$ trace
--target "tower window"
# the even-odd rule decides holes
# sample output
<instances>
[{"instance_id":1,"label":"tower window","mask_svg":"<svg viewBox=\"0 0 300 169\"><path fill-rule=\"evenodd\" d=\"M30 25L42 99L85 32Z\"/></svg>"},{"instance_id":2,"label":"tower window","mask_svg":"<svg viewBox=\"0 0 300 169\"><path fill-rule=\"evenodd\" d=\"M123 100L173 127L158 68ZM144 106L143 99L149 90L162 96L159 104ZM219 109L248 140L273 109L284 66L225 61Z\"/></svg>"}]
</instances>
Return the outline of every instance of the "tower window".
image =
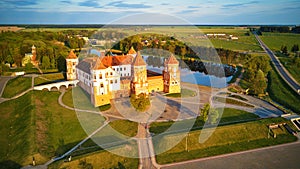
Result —
<instances>
[{"instance_id":1,"label":"tower window","mask_svg":"<svg viewBox=\"0 0 300 169\"><path fill-rule=\"evenodd\" d=\"M101 83L100 86L102 89L104 87L103 83Z\"/></svg>"}]
</instances>

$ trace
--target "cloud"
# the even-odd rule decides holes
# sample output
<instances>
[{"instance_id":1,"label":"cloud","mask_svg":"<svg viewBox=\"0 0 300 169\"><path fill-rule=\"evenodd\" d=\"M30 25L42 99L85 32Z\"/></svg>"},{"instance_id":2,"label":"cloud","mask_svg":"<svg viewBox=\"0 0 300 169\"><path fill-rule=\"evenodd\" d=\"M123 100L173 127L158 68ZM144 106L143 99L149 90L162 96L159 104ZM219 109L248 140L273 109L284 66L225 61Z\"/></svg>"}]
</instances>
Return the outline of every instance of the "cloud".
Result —
<instances>
[{"instance_id":1,"label":"cloud","mask_svg":"<svg viewBox=\"0 0 300 169\"><path fill-rule=\"evenodd\" d=\"M59 2L67 4L71 4L73 3L69 0L62 0Z\"/></svg>"},{"instance_id":2,"label":"cloud","mask_svg":"<svg viewBox=\"0 0 300 169\"><path fill-rule=\"evenodd\" d=\"M196 12L199 10L193 9L190 10L183 10L177 13L178 14L186 14Z\"/></svg>"},{"instance_id":3,"label":"cloud","mask_svg":"<svg viewBox=\"0 0 300 169\"><path fill-rule=\"evenodd\" d=\"M97 8L100 7L100 6L96 0L87 0L83 2L81 2L77 5L82 6L89 7L93 7Z\"/></svg>"},{"instance_id":4,"label":"cloud","mask_svg":"<svg viewBox=\"0 0 300 169\"><path fill-rule=\"evenodd\" d=\"M200 8L200 6L188 6L187 8L193 9L196 8Z\"/></svg>"},{"instance_id":5,"label":"cloud","mask_svg":"<svg viewBox=\"0 0 300 169\"><path fill-rule=\"evenodd\" d=\"M223 9L226 8L224 9L228 8L241 7L243 7L247 5L256 4L260 2L258 1L252 1L248 2L242 3L226 4L222 5Z\"/></svg>"},{"instance_id":6,"label":"cloud","mask_svg":"<svg viewBox=\"0 0 300 169\"><path fill-rule=\"evenodd\" d=\"M9 4L16 6L25 6L36 5L37 3L37 1L33 0L3 0L4 3Z\"/></svg>"},{"instance_id":7,"label":"cloud","mask_svg":"<svg viewBox=\"0 0 300 169\"><path fill-rule=\"evenodd\" d=\"M133 4L125 3L121 1L114 1L116 2L111 2L105 5L107 6L111 6L121 8L151 8L151 6L142 4Z\"/></svg>"},{"instance_id":8,"label":"cloud","mask_svg":"<svg viewBox=\"0 0 300 169\"><path fill-rule=\"evenodd\" d=\"M168 3L162 3L159 5L171 5Z\"/></svg>"}]
</instances>

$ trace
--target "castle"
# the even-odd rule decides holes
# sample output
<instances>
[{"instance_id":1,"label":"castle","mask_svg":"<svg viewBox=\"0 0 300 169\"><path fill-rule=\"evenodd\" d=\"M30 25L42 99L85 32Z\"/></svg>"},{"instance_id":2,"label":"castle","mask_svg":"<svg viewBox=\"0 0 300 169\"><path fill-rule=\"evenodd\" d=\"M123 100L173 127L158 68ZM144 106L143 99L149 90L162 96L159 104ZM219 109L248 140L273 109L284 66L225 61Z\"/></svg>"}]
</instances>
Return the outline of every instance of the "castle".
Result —
<instances>
[{"instance_id":1,"label":"castle","mask_svg":"<svg viewBox=\"0 0 300 169\"><path fill-rule=\"evenodd\" d=\"M131 48L126 55L109 56L105 56L104 52L101 52L100 57L91 57L85 58L79 62L79 60L72 50L66 59L67 69L67 80L79 80L78 85L89 94L92 104L96 107L108 104L110 104L110 100L113 99L125 97L129 97L132 93L137 96L142 93L148 96L151 93L159 91L167 93L180 93L181 90L180 85L180 76L179 63L172 54L164 63L164 69L161 74L148 70L146 66L147 66L140 53Z\"/></svg>"}]
</instances>

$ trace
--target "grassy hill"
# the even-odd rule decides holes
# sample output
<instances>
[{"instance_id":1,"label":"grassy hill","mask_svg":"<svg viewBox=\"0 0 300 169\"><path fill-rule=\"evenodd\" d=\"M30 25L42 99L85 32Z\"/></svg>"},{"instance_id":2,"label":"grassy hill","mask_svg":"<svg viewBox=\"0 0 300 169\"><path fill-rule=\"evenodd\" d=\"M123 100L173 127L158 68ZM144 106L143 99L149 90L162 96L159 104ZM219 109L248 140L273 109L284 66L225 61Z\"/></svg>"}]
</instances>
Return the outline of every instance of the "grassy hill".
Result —
<instances>
[{"instance_id":1,"label":"grassy hill","mask_svg":"<svg viewBox=\"0 0 300 169\"><path fill-rule=\"evenodd\" d=\"M86 135L77 119L76 112L64 108L59 105L57 101L60 94L59 92L32 91L17 99L5 102L0 105L0 146L1 144L0 153L0 166L7 165L7 162L14 166L5 166L9 168L17 168L21 165L27 165L31 163L33 157L35 157L37 164L43 163L49 160L53 156L61 154L83 139Z\"/></svg>"}]
</instances>

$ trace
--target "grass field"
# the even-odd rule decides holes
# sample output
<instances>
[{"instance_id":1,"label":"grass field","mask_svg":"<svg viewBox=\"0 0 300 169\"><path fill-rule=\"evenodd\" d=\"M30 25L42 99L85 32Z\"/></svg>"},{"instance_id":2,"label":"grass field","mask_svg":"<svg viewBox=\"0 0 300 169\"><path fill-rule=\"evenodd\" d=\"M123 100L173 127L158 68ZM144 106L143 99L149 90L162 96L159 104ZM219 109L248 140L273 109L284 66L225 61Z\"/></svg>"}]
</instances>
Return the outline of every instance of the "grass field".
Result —
<instances>
[{"instance_id":1,"label":"grass field","mask_svg":"<svg viewBox=\"0 0 300 169\"><path fill-rule=\"evenodd\" d=\"M46 74L40 75L40 76L35 78L34 80L34 84L35 86L38 85L48 84L49 83L61 80L65 80L64 79L63 73L54 73L52 74Z\"/></svg>"},{"instance_id":2,"label":"grass field","mask_svg":"<svg viewBox=\"0 0 300 169\"><path fill-rule=\"evenodd\" d=\"M166 94L167 97L192 97L196 96L196 92L188 89L181 89L181 93L176 93Z\"/></svg>"},{"instance_id":3,"label":"grass field","mask_svg":"<svg viewBox=\"0 0 300 169\"><path fill-rule=\"evenodd\" d=\"M259 117L256 115L255 114L240 110L229 108L224 108L223 112L219 125L234 123L238 123L242 121L249 121L258 119ZM151 124L150 131L152 133L157 134L165 132L170 126L174 124L174 122L155 122ZM194 130L202 128L204 124L203 118L201 115L199 118L198 116L193 126L192 130ZM188 121L186 120L179 122L184 124ZM178 130L183 129L179 124L179 126Z\"/></svg>"},{"instance_id":4,"label":"grass field","mask_svg":"<svg viewBox=\"0 0 300 169\"><path fill-rule=\"evenodd\" d=\"M273 123L290 122L282 118L276 118L274 119L266 119L239 124L217 127L211 136L203 143L199 143L199 136L202 130L194 131L190 132L187 139L183 139L180 143L168 151L161 154L157 155L157 161L159 164L163 164L182 161L194 159L204 157L228 153L240 151L262 147L285 143L295 141L298 139L296 137L286 132L278 133L277 138L268 138L268 130L267 125ZM175 134L162 137L159 143L154 143L155 149L159 149L167 143L171 144L179 134ZM186 140L188 144L187 147L188 151L186 151Z\"/></svg>"},{"instance_id":5,"label":"grass field","mask_svg":"<svg viewBox=\"0 0 300 169\"><path fill-rule=\"evenodd\" d=\"M293 91L280 76L272 65L272 70L269 72L268 77L268 85L267 90L271 99L285 107L297 113L300 113L300 107L299 103L300 99L300 96Z\"/></svg>"},{"instance_id":6,"label":"grass field","mask_svg":"<svg viewBox=\"0 0 300 169\"><path fill-rule=\"evenodd\" d=\"M61 161L57 162L54 163L49 166L49 169L64 169L68 168L73 169L80 169L85 168L79 165L80 161L84 161L89 164L95 169L102 169L100 168L109 169L119 169L132 168L130 169L138 168L138 164L139 160L136 158L129 158L121 156L116 155L107 151L101 150L96 152L77 157L74 157L71 162L65 162ZM132 151L127 151L128 155L132 154ZM120 151L122 151L122 148L120 148ZM115 150L118 151L118 150L119 149Z\"/></svg>"},{"instance_id":7,"label":"grass field","mask_svg":"<svg viewBox=\"0 0 300 169\"><path fill-rule=\"evenodd\" d=\"M287 46L288 51L291 51L292 46L295 44L296 44L300 45L300 34L286 33L275 33L263 32L263 35L259 37L263 40L263 41L271 50L276 51L280 51L282 45Z\"/></svg>"},{"instance_id":8,"label":"grass field","mask_svg":"<svg viewBox=\"0 0 300 169\"><path fill-rule=\"evenodd\" d=\"M32 91L17 99L5 102L0 104L0 135L1 133L0 142L1 147L0 150L0 164L10 161L23 166L31 163L33 155L35 158L38 165L49 160L53 156L61 154L69 149L83 139L86 135L81 126L74 111L69 110L62 107L58 104L57 100L60 93L58 92Z\"/></svg>"},{"instance_id":9,"label":"grass field","mask_svg":"<svg viewBox=\"0 0 300 169\"><path fill-rule=\"evenodd\" d=\"M214 99L212 100L228 104L231 104L241 106L254 108L254 106L246 103L242 102L232 99L229 98L217 97L216 96L212 98Z\"/></svg>"},{"instance_id":10,"label":"grass field","mask_svg":"<svg viewBox=\"0 0 300 169\"><path fill-rule=\"evenodd\" d=\"M298 67L294 62L293 64L292 58L282 57L279 58L279 59L282 64L288 71L295 80L299 83L300 83L300 76L299 71L300 73L300 67Z\"/></svg>"},{"instance_id":11,"label":"grass field","mask_svg":"<svg viewBox=\"0 0 300 169\"><path fill-rule=\"evenodd\" d=\"M113 128L113 129L122 134L129 137L133 137L136 136L138 127L138 123L137 122L133 122L128 120L118 120L114 121L108 124Z\"/></svg>"},{"instance_id":12,"label":"grass field","mask_svg":"<svg viewBox=\"0 0 300 169\"><path fill-rule=\"evenodd\" d=\"M84 110L103 111L107 110L111 108L111 106L110 104L101 106L95 108L91 103L89 94L84 91L79 87L73 87L72 89L68 89L64 95L62 99L64 104L70 107L74 107L74 102L75 104L75 108Z\"/></svg>"},{"instance_id":13,"label":"grass field","mask_svg":"<svg viewBox=\"0 0 300 169\"><path fill-rule=\"evenodd\" d=\"M32 78L30 77L25 77L19 76L15 78L8 81L2 95L2 97L6 98L10 98L16 96L16 95L21 93L25 91L30 88L31 88Z\"/></svg>"}]
</instances>

